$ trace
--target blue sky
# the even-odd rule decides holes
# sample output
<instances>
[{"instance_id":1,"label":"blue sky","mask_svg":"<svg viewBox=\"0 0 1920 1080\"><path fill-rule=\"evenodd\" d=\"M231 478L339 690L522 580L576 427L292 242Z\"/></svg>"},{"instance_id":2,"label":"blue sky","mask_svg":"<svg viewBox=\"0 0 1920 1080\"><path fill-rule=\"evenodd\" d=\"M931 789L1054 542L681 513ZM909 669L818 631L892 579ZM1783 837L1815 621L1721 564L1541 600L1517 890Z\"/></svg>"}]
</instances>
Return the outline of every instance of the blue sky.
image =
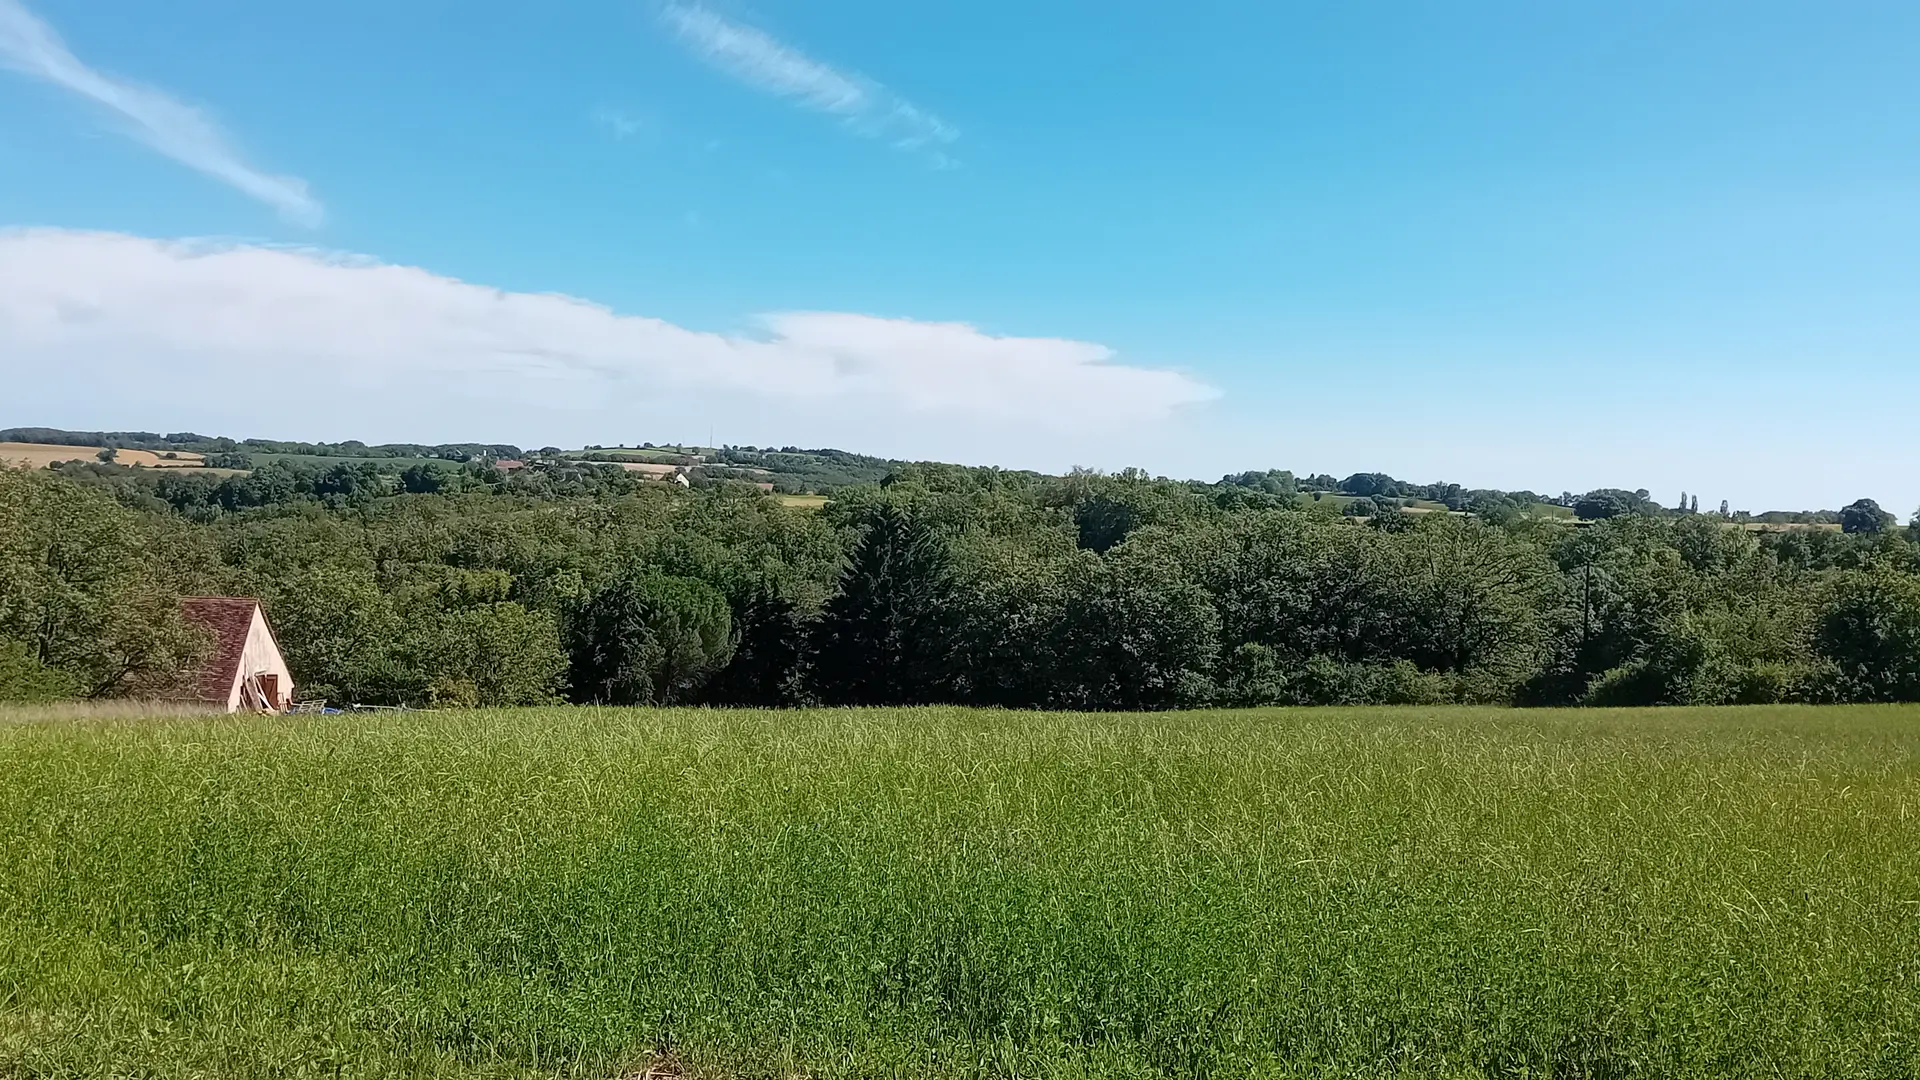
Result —
<instances>
[{"instance_id":1,"label":"blue sky","mask_svg":"<svg viewBox=\"0 0 1920 1080\"><path fill-rule=\"evenodd\" d=\"M237 4L227 0L0 0L0 229L0 422L364 439L499 439L524 444L685 440L814 445L1052 469L1078 464L1207 477L1247 468L1360 471L1539 490L1619 485L1752 507L1834 505L1870 494L1904 515L1920 500L1913 434L1920 370L1920 9L1911 3L1509 2L1287 4L687 2ZM209 392L239 380L257 396Z\"/></svg>"}]
</instances>

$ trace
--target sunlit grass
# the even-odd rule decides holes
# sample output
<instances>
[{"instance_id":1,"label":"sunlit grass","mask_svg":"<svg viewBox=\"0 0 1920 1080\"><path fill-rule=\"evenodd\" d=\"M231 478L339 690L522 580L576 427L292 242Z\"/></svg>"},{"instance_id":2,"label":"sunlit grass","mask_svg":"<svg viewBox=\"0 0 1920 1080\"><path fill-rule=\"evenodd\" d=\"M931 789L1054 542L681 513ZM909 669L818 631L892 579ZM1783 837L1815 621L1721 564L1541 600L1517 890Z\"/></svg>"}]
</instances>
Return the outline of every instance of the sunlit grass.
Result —
<instances>
[{"instance_id":1,"label":"sunlit grass","mask_svg":"<svg viewBox=\"0 0 1920 1080\"><path fill-rule=\"evenodd\" d=\"M43 705L16 705L0 702L0 725L59 723L75 721L121 720L142 722L185 717L208 718L217 712L214 707L201 704L166 702L149 702L121 699L67 701Z\"/></svg>"},{"instance_id":2,"label":"sunlit grass","mask_svg":"<svg viewBox=\"0 0 1920 1080\"><path fill-rule=\"evenodd\" d=\"M617 1075L659 1052L712 1076L1916 1076L1920 1061L1920 708L1617 712L1346 710L1099 716L933 710L786 713L578 710L275 718L46 720L13 712L0 734L0 1076Z\"/></svg>"}]
</instances>

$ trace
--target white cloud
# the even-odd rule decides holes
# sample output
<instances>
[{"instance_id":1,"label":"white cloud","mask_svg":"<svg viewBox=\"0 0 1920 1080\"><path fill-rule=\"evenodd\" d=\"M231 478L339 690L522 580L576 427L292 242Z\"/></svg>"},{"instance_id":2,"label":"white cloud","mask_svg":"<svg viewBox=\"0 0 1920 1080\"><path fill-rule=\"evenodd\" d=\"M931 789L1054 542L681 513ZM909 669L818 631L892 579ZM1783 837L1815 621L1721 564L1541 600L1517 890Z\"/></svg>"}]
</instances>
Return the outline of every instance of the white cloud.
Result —
<instances>
[{"instance_id":1,"label":"white cloud","mask_svg":"<svg viewBox=\"0 0 1920 1080\"><path fill-rule=\"evenodd\" d=\"M669 3L663 9L663 18L695 52L709 63L752 86L816 111L841 117L850 128L865 136L888 141L899 149L925 153L938 167L954 164L942 149L959 138L957 130L934 114L920 108L869 78L819 62L759 29L726 18L699 4Z\"/></svg>"},{"instance_id":2,"label":"white cloud","mask_svg":"<svg viewBox=\"0 0 1920 1080\"><path fill-rule=\"evenodd\" d=\"M0 0L0 65L45 80L112 110L127 123L128 134L163 154L215 178L277 209L291 221L317 226L323 211L301 179L266 174L248 164L214 123L200 111L160 91L121 81L86 66L69 50L58 34L17 0Z\"/></svg>"},{"instance_id":3,"label":"white cloud","mask_svg":"<svg viewBox=\"0 0 1920 1080\"><path fill-rule=\"evenodd\" d=\"M641 121L620 110L603 107L596 110L593 116L595 123L607 129L616 141L624 141L641 131L644 125Z\"/></svg>"},{"instance_id":4,"label":"white cloud","mask_svg":"<svg viewBox=\"0 0 1920 1080\"><path fill-rule=\"evenodd\" d=\"M1062 339L998 337L967 325L820 312L766 315L756 335L701 332L560 295L504 292L407 267L301 250L52 230L0 231L0 380L8 386L6 423L169 427L201 425L242 436L288 431L341 437L620 440L704 437L710 423L737 442L806 441L897 453L1016 463L1070 464L1104 441L1144 439L1153 425L1217 394L1182 373L1118 364L1105 346Z\"/></svg>"},{"instance_id":5,"label":"white cloud","mask_svg":"<svg viewBox=\"0 0 1920 1080\"><path fill-rule=\"evenodd\" d=\"M1636 354L1536 342L1435 341L1404 362L1404 345L1378 341L1270 343L1264 363L1285 375L1286 392L1249 388L1211 407L1216 391L1182 373L1120 363L1106 347L1084 341L993 336L968 325L818 312L765 316L752 334L703 332L558 295L506 292L380 261L304 250L52 230L0 231L0 426L202 431L239 437L512 442L523 445L695 441L830 446L894 456L1042 468L1138 466L1194 478L1269 466L1341 474L1379 469L1413 480L1548 490L1646 486L1668 499L1683 488L1748 509L1837 507L1866 493L1904 516L1920 501L1908 445L1912 395L1893 366L1877 376L1829 357L1757 364L1738 381L1694 369L1683 351L1664 358L1656 380ZM1843 417L1844 436L1819 441L1742 436L1741 417ZM1565 371L1621 373L1573 395L1603 427L1570 420ZM1836 377L1808 381L1812 363ZM1701 400L1720 421L1702 422Z\"/></svg>"}]
</instances>

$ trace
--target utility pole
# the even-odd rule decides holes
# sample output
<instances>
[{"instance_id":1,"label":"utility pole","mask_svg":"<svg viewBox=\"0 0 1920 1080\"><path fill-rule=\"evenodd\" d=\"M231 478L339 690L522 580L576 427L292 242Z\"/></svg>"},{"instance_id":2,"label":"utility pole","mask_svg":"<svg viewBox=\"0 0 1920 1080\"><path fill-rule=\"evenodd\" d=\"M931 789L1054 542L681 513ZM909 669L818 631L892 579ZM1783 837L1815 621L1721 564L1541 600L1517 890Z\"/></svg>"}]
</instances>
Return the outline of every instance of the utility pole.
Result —
<instances>
[{"instance_id":1,"label":"utility pole","mask_svg":"<svg viewBox=\"0 0 1920 1080\"><path fill-rule=\"evenodd\" d=\"M1591 578L1592 564L1590 560L1583 565L1583 627L1582 644L1583 652L1590 642L1591 634Z\"/></svg>"}]
</instances>

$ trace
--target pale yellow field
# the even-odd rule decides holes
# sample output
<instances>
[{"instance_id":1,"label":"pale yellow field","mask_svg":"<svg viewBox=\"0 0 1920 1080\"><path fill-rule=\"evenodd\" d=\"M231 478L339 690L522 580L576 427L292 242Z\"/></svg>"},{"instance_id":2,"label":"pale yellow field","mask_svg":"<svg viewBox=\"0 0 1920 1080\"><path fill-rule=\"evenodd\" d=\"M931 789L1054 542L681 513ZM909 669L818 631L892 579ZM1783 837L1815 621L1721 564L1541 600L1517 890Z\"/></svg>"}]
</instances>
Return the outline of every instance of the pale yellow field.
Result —
<instances>
[{"instance_id":1,"label":"pale yellow field","mask_svg":"<svg viewBox=\"0 0 1920 1080\"><path fill-rule=\"evenodd\" d=\"M813 494L784 494L775 496L783 506L794 508L809 509L818 509L824 507L828 501L828 496Z\"/></svg>"},{"instance_id":2,"label":"pale yellow field","mask_svg":"<svg viewBox=\"0 0 1920 1080\"><path fill-rule=\"evenodd\" d=\"M96 460L103 447L82 447L27 443L0 443L0 462L37 468L58 462ZM204 468L204 456L195 452L177 451L174 458L165 458L153 451L121 449L115 459L117 464L133 467L176 468Z\"/></svg>"},{"instance_id":3,"label":"pale yellow field","mask_svg":"<svg viewBox=\"0 0 1920 1080\"><path fill-rule=\"evenodd\" d=\"M618 463L621 468L626 471L656 478L668 477L679 471L682 466L660 463L636 462L623 461Z\"/></svg>"}]
</instances>

